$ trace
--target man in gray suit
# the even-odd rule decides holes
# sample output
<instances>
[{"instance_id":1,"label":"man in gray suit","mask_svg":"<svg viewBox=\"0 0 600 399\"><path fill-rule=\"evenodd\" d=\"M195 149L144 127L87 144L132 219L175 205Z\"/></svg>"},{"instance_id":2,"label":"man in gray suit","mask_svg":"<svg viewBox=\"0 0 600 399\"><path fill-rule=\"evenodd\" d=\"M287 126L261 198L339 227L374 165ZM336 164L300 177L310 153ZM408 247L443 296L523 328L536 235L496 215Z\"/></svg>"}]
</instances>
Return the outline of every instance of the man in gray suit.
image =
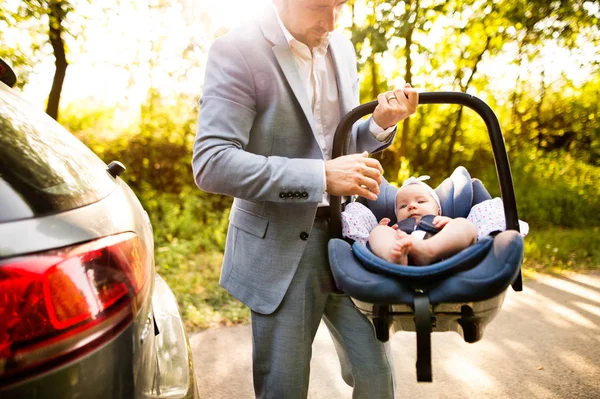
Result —
<instances>
[{"instance_id":1,"label":"man in gray suit","mask_svg":"<svg viewBox=\"0 0 600 399\"><path fill-rule=\"evenodd\" d=\"M376 341L371 324L353 305L349 297L336 293L327 258L328 226L328 195L359 195L375 200L382 177L382 169L378 161L368 157L369 153L383 150L391 144L396 123L414 113L418 102L417 92L409 86L378 95L379 103L370 120L356 122L346 148L347 155L331 160L331 150L334 133L340 118L358 104L358 81L355 52L350 41L333 29L345 0L275 0L257 21L251 21L216 40L210 49L192 163L196 183L202 190L234 197L220 282L227 291L251 308L252 315L254 388L257 398L307 398L312 342L322 318L329 329L339 356L344 380L353 387L353 398L393 398L393 374L389 346Z\"/></svg>"}]
</instances>

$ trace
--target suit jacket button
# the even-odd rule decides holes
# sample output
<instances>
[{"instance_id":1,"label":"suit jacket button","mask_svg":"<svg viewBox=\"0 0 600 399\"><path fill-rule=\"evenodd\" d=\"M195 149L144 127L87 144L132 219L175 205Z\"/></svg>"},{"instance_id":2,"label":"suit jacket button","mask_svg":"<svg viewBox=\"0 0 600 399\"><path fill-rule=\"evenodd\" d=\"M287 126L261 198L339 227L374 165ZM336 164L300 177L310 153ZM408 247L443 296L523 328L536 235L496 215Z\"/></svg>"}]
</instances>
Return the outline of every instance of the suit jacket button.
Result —
<instances>
[{"instance_id":1,"label":"suit jacket button","mask_svg":"<svg viewBox=\"0 0 600 399\"><path fill-rule=\"evenodd\" d=\"M299 198L301 197L301 193L298 191L297 190L294 194L295 198Z\"/></svg>"},{"instance_id":2,"label":"suit jacket button","mask_svg":"<svg viewBox=\"0 0 600 399\"><path fill-rule=\"evenodd\" d=\"M302 192L302 198L306 199L307 197L308 199L308 193L306 192Z\"/></svg>"},{"instance_id":3,"label":"suit jacket button","mask_svg":"<svg viewBox=\"0 0 600 399\"><path fill-rule=\"evenodd\" d=\"M301 232L300 234L300 238L304 241L306 241L307 240L309 236L308 233L304 232Z\"/></svg>"},{"instance_id":4,"label":"suit jacket button","mask_svg":"<svg viewBox=\"0 0 600 399\"><path fill-rule=\"evenodd\" d=\"M290 192L287 193L287 197L289 198L293 198L294 194L294 193L290 191Z\"/></svg>"},{"instance_id":5,"label":"suit jacket button","mask_svg":"<svg viewBox=\"0 0 600 399\"><path fill-rule=\"evenodd\" d=\"M286 198L286 194L284 192L280 192L279 195L279 196L281 199L285 199Z\"/></svg>"}]
</instances>

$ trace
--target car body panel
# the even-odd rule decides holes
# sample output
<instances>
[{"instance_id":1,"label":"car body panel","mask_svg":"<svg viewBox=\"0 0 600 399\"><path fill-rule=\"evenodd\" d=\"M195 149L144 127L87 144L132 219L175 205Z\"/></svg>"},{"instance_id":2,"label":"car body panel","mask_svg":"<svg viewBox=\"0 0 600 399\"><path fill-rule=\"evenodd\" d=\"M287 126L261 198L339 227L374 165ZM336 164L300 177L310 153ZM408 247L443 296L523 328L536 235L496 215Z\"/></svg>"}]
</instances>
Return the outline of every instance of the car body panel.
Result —
<instances>
[{"instance_id":1,"label":"car body panel","mask_svg":"<svg viewBox=\"0 0 600 399\"><path fill-rule=\"evenodd\" d=\"M9 222L0 223L0 259L8 257L63 247L92 240L102 237L128 231L132 231L140 236L148 246L153 254L153 243L149 219L145 213L132 211L137 208L141 209L141 205L129 187L122 180L118 179L117 189L104 199L86 206L52 215Z\"/></svg>"}]
</instances>

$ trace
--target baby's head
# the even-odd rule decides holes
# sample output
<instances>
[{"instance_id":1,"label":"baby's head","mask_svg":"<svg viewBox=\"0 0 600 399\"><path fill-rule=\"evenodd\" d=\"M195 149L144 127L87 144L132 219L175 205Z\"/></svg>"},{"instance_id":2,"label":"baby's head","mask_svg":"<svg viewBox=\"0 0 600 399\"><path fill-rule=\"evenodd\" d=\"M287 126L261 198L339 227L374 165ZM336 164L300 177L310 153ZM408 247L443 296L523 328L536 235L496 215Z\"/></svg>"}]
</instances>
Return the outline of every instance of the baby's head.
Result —
<instances>
[{"instance_id":1,"label":"baby's head","mask_svg":"<svg viewBox=\"0 0 600 399\"><path fill-rule=\"evenodd\" d=\"M398 191L396 198L396 216L398 221L413 217L418 220L425 215L441 215L441 207L439 198L433 189L422 181L429 179L429 176L422 176L418 178L411 177L405 181Z\"/></svg>"}]
</instances>

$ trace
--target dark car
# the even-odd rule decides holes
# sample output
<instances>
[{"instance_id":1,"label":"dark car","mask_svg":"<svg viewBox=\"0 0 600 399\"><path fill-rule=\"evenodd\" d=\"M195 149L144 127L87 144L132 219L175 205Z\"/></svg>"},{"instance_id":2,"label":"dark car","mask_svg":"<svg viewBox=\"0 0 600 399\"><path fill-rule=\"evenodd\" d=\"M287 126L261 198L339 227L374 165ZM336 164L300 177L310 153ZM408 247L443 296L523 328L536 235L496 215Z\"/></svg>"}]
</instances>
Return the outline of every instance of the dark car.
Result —
<instances>
[{"instance_id":1,"label":"dark car","mask_svg":"<svg viewBox=\"0 0 600 399\"><path fill-rule=\"evenodd\" d=\"M4 62L0 63L0 84L0 398L195 398L197 394L190 348L174 295L168 286L155 271L153 235L149 217L132 191L118 176L124 170L118 162L108 166L81 142L52 119L23 100L12 88L14 73Z\"/></svg>"}]
</instances>

